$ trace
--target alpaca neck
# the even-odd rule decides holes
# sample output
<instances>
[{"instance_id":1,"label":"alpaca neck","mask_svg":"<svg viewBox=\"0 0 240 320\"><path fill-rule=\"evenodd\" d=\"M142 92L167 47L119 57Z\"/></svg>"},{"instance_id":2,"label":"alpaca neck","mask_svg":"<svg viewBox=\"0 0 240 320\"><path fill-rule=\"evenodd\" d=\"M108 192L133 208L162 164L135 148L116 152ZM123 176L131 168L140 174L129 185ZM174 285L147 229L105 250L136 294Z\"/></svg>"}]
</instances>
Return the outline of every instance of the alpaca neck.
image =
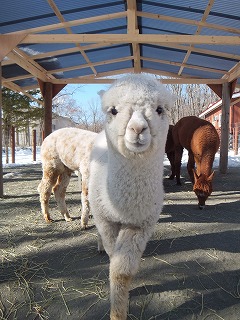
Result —
<instances>
[{"instance_id":1,"label":"alpaca neck","mask_svg":"<svg viewBox=\"0 0 240 320\"><path fill-rule=\"evenodd\" d=\"M137 184L142 183L146 185L147 181L157 180L161 183L162 179L163 167L163 161L164 153L159 150L153 154L148 154L146 158L144 155L137 155L130 158L126 158L122 155L118 153L109 146L108 149L108 185L112 187L116 184L119 184L119 180L124 180L123 176L128 178L128 181L132 181L132 184L137 183Z\"/></svg>"},{"instance_id":2,"label":"alpaca neck","mask_svg":"<svg viewBox=\"0 0 240 320\"><path fill-rule=\"evenodd\" d=\"M212 168L215 155L211 154L206 154L202 157L200 165L200 174L205 175L207 178L212 172Z\"/></svg>"}]
</instances>

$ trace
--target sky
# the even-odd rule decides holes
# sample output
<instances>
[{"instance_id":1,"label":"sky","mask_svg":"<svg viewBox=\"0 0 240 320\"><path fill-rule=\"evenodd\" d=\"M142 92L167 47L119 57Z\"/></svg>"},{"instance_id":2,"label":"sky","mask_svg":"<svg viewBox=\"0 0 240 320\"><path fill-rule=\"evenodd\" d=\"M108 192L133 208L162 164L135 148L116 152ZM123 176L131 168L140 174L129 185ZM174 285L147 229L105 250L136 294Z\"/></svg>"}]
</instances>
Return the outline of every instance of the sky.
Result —
<instances>
[{"instance_id":1,"label":"sky","mask_svg":"<svg viewBox=\"0 0 240 320\"><path fill-rule=\"evenodd\" d=\"M68 85L64 88L70 93L74 92L73 93L72 97L77 103L77 105L84 106L88 105L88 104L93 98L94 102L98 98L100 104L100 101L98 93L100 90L105 90L107 89L109 85L107 84L80 84L78 85Z\"/></svg>"}]
</instances>

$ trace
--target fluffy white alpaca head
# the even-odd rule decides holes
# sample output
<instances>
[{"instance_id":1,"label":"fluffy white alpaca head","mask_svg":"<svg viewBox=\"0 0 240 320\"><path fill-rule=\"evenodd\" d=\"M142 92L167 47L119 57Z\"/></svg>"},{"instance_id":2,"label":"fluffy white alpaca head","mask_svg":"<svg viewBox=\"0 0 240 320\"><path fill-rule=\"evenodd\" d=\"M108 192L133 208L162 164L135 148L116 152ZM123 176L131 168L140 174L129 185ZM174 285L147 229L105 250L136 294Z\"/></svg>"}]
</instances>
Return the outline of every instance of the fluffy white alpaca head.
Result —
<instances>
[{"instance_id":1,"label":"fluffy white alpaca head","mask_svg":"<svg viewBox=\"0 0 240 320\"><path fill-rule=\"evenodd\" d=\"M133 74L124 77L115 81L107 91L101 91L100 93L102 100L102 107L103 111L106 115L105 131L109 143L125 157L129 157L137 154L141 155L156 149L160 146L165 146L166 137L168 129L168 120L167 113L172 103L171 93L157 80L151 76Z\"/></svg>"}]
</instances>

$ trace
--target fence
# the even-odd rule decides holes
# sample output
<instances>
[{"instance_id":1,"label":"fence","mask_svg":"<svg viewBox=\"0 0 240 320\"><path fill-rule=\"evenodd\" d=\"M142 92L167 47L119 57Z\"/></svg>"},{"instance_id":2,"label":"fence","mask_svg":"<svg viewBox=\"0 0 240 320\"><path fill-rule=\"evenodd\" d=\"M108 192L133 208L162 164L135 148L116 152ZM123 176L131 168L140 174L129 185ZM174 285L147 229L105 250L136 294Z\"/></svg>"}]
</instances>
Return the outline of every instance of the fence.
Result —
<instances>
[{"instance_id":1,"label":"fence","mask_svg":"<svg viewBox=\"0 0 240 320\"><path fill-rule=\"evenodd\" d=\"M37 145L40 146L42 142L42 137L38 137L38 140L37 137L37 133L35 129L32 130L28 132L20 132L16 131L14 127L12 127L11 130L11 134L10 139L5 139L6 142L6 140L10 140L10 145L7 143L3 143L4 148L3 151L6 155L6 163L9 163L9 148L10 150L11 158L11 162L15 164L15 151L17 147L30 147L32 151L32 160L36 162L36 153Z\"/></svg>"}]
</instances>

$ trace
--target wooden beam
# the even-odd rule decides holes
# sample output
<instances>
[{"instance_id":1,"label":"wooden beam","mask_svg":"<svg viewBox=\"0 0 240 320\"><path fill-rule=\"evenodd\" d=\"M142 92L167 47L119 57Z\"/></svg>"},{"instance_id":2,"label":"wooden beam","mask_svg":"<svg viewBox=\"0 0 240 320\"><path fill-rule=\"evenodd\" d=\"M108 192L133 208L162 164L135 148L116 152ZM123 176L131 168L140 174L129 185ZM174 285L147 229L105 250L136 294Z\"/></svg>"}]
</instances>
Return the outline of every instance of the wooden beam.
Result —
<instances>
[{"instance_id":1,"label":"wooden beam","mask_svg":"<svg viewBox=\"0 0 240 320\"><path fill-rule=\"evenodd\" d=\"M4 35L0 35L0 61L2 61L4 57L6 57L10 51L11 51L25 38L26 34L24 33L22 34L18 34Z\"/></svg>"},{"instance_id":2,"label":"wooden beam","mask_svg":"<svg viewBox=\"0 0 240 320\"><path fill-rule=\"evenodd\" d=\"M27 89L24 90L16 84L12 82L6 82L4 78L2 78L3 86L13 91L21 93L27 96L32 100L36 102L41 105L43 104L43 102L34 97L26 91L31 89ZM39 88L36 86L33 88L32 89L34 89Z\"/></svg>"},{"instance_id":3,"label":"wooden beam","mask_svg":"<svg viewBox=\"0 0 240 320\"><path fill-rule=\"evenodd\" d=\"M229 72L230 74L228 78L228 81L231 82L234 80L235 80L240 77L240 62L238 62Z\"/></svg>"},{"instance_id":4,"label":"wooden beam","mask_svg":"<svg viewBox=\"0 0 240 320\"><path fill-rule=\"evenodd\" d=\"M79 50L81 54L85 60L88 64L89 68L91 69L94 74L98 74L97 73L95 69L92 65L90 60L84 50L79 43L75 43L76 46ZM65 22L65 20L59 9L55 3L54 0L47 0L49 4L60 21L63 23ZM66 26L65 28L68 33L69 34L73 34L71 28Z\"/></svg>"},{"instance_id":5,"label":"wooden beam","mask_svg":"<svg viewBox=\"0 0 240 320\"><path fill-rule=\"evenodd\" d=\"M216 57L220 57L225 58L236 60L240 60L240 55L232 54L230 53L211 50L196 48L198 47L192 47L192 52L200 53ZM70 48L58 50L42 53L37 54L32 56L31 58L35 60L37 59L41 59L50 57L54 57L79 51L79 49L75 47L74 48ZM112 43L109 43L106 42L102 43L95 43L83 46L85 51L93 49L111 47ZM168 44L161 44L161 46L168 48L183 50L187 52L188 48L188 46L184 45L180 45L174 44L170 45ZM2 66L13 64L15 64L14 60L8 59L10 60L3 60L2 62Z\"/></svg>"},{"instance_id":6,"label":"wooden beam","mask_svg":"<svg viewBox=\"0 0 240 320\"><path fill-rule=\"evenodd\" d=\"M16 65L17 64L34 76L41 79L43 81L49 81L49 77L47 77L45 73L40 69L37 68L22 56L18 53L13 51L8 54L8 56L9 58L15 61Z\"/></svg>"},{"instance_id":7,"label":"wooden beam","mask_svg":"<svg viewBox=\"0 0 240 320\"><path fill-rule=\"evenodd\" d=\"M220 172L224 174L227 172L228 158L229 137L229 114L230 110L231 92L231 84L229 83L224 83L222 86L222 107L221 128L221 134L220 151L219 168Z\"/></svg>"},{"instance_id":8,"label":"wooden beam","mask_svg":"<svg viewBox=\"0 0 240 320\"><path fill-rule=\"evenodd\" d=\"M127 0L127 33L133 35L139 34L138 22L137 20L136 9L137 5L136 4L136 0ZM141 65L140 52L140 48L138 43L132 43L132 48L134 64L134 72L136 73L140 73L141 71Z\"/></svg>"},{"instance_id":9,"label":"wooden beam","mask_svg":"<svg viewBox=\"0 0 240 320\"><path fill-rule=\"evenodd\" d=\"M58 34L30 34L25 37L21 42L22 44L41 43L94 43L104 42L119 43L144 43L167 44L197 44L220 45L232 45L236 46L240 45L240 36L216 36L194 35L180 35L142 34L135 35L123 34Z\"/></svg>"},{"instance_id":10,"label":"wooden beam","mask_svg":"<svg viewBox=\"0 0 240 320\"><path fill-rule=\"evenodd\" d=\"M61 29L66 29L64 28L71 27L81 25L94 23L99 22L106 20L106 21L114 19L122 18L126 17L126 13L124 10L123 12L119 12L110 14L107 14L80 19L70 21L66 21L59 23L54 24L46 25L39 27L31 28L23 30L12 32L7 34L7 35L16 34L20 34L25 33L23 34L38 33L43 33L49 31Z\"/></svg>"},{"instance_id":11,"label":"wooden beam","mask_svg":"<svg viewBox=\"0 0 240 320\"><path fill-rule=\"evenodd\" d=\"M208 82L205 83L221 98L222 98L222 89L223 91L222 86L221 84L216 84Z\"/></svg>"},{"instance_id":12,"label":"wooden beam","mask_svg":"<svg viewBox=\"0 0 240 320\"><path fill-rule=\"evenodd\" d=\"M179 70L178 75L181 75L184 69L184 66L187 62L192 52L192 49L195 47L191 44L183 60L182 65ZM214 0L210 0L206 8L202 17L201 22L205 22L209 14L214 3ZM201 29L202 31L202 26L198 26L196 31L195 34L196 35L200 35Z\"/></svg>"}]
</instances>

